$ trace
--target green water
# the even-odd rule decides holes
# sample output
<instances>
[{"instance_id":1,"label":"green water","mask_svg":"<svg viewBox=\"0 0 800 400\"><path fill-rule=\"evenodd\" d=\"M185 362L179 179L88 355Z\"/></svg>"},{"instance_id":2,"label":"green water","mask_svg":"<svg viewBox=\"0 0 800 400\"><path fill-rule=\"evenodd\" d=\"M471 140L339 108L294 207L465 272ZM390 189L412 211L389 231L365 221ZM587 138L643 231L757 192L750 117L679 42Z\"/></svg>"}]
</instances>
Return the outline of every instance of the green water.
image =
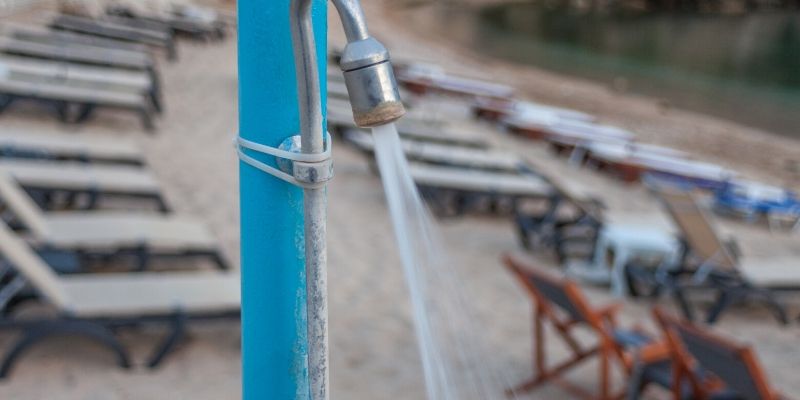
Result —
<instances>
[{"instance_id":1,"label":"green water","mask_svg":"<svg viewBox=\"0 0 800 400\"><path fill-rule=\"evenodd\" d=\"M477 8L469 8L441 5L435 7L436 21L448 23L442 33L463 41L489 55L595 80L631 91L660 98L677 107L718 116L778 133L800 138L800 12L751 13L739 16L712 14L577 11L573 8L525 3L514 3Z\"/></svg>"}]
</instances>

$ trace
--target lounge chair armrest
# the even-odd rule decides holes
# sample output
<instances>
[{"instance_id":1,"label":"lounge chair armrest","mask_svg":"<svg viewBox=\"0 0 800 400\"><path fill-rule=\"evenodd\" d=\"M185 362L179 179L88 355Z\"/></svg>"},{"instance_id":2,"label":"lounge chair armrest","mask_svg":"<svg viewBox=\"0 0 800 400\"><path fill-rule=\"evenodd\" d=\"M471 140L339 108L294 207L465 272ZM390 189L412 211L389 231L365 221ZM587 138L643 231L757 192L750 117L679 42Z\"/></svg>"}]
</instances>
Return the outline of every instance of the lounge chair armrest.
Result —
<instances>
[{"instance_id":1,"label":"lounge chair armrest","mask_svg":"<svg viewBox=\"0 0 800 400\"><path fill-rule=\"evenodd\" d=\"M619 303L615 303L602 307L597 310L597 314L602 318L613 324L617 313L623 308L623 304Z\"/></svg>"},{"instance_id":2,"label":"lounge chair armrest","mask_svg":"<svg viewBox=\"0 0 800 400\"><path fill-rule=\"evenodd\" d=\"M639 361L645 364L666 360L672 357L671 351L668 343L664 340L658 340L643 346L639 348L637 352Z\"/></svg>"}]
</instances>

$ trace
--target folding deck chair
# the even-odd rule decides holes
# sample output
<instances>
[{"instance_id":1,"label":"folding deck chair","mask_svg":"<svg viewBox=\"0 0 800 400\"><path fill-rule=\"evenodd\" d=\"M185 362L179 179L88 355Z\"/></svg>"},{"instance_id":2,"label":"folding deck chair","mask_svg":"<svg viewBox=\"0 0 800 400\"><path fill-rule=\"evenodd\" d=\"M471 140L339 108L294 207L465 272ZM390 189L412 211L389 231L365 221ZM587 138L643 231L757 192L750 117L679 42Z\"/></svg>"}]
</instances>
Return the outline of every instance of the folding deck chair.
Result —
<instances>
[{"instance_id":1,"label":"folding deck chair","mask_svg":"<svg viewBox=\"0 0 800 400\"><path fill-rule=\"evenodd\" d=\"M82 207L88 209L96 209L104 198L140 199L147 203L152 204L160 211L165 213L169 211L169 207L163 196L160 184L148 171L137 166L119 165L97 165L78 162L57 162L45 160L19 159L0 159L0 170L14 178L16 182L27 190L45 209Z\"/></svg>"},{"instance_id":2,"label":"folding deck chair","mask_svg":"<svg viewBox=\"0 0 800 400\"><path fill-rule=\"evenodd\" d=\"M73 133L57 133L52 131L38 132L4 130L0 131L0 155L5 158L26 158L94 163L118 164L144 166L144 157L140 148L137 144L131 141L118 138L85 135Z\"/></svg>"},{"instance_id":3,"label":"folding deck chair","mask_svg":"<svg viewBox=\"0 0 800 400\"><path fill-rule=\"evenodd\" d=\"M3 55L0 59L0 67L12 72L16 75L28 77L35 81L50 81L59 82L85 88L128 91L132 93L144 93L148 95L156 112L162 112L162 105L160 89L149 73L142 71L124 70L117 68L90 66L58 61L38 59L17 56Z\"/></svg>"},{"instance_id":4,"label":"folding deck chair","mask_svg":"<svg viewBox=\"0 0 800 400\"><path fill-rule=\"evenodd\" d=\"M168 273L118 273L57 276L51 268L4 224L0 224L0 252L5 261L0 270L0 329L19 331L21 336L6 352L0 367L0 378L7 377L16 363L28 350L46 339L57 336L81 336L95 340L113 352L120 367L131 368L130 355L116 336L120 329L152 325L168 327L169 332L148 358L147 365L152 368L157 367L176 347L185 336L189 323L215 319L238 319L240 308L239 274L214 272ZM14 310L28 287L34 291L33 299L40 299L56 310L54 315L38 317L26 317L15 315Z\"/></svg>"},{"instance_id":5,"label":"folding deck chair","mask_svg":"<svg viewBox=\"0 0 800 400\"><path fill-rule=\"evenodd\" d=\"M19 100L33 100L54 106L62 122L79 123L87 120L95 109L99 107L129 110L138 114L145 129L150 130L154 129L153 118L158 109L153 102L150 93L143 91L139 93L124 89L115 88L105 84L87 85L85 81L76 81L59 77L52 77L22 73L18 70L7 68L0 73L0 113L4 111L13 103ZM0 69L5 67L0 64Z\"/></svg>"},{"instance_id":6,"label":"folding deck chair","mask_svg":"<svg viewBox=\"0 0 800 400\"><path fill-rule=\"evenodd\" d=\"M77 211L43 212L31 198L8 175L0 174L0 200L8 212L5 216L15 223L43 247L76 252L89 258L134 257L138 270L146 269L153 258L182 257L202 257L208 259L222 270L230 268L218 247L218 243L206 226L192 219L166 215L108 211Z\"/></svg>"},{"instance_id":7,"label":"folding deck chair","mask_svg":"<svg viewBox=\"0 0 800 400\"><path fill-rule=\"evenodd\" d=\"M512 209L515 203L525 200L547 200L552 194L552 187L546 182L535 174L526 172L514 173L485 171L417 163L410 163L410 173L421 194L432 206L433 211L439 216L459 216L468 211L476 211L497 212L504 208Z\"/></svg>"},{"instance_id":8,"label":"folding deck chair","mask_svg":"<svg viewBox=\"0 0 800 400\"><path fill-rule=\"evenodd\" d=\"M624 330L617 328L616 316L621 308L617 305L598 307L592 305L576 284L566 279L556 279L538 271L517 257L505 255L503 261L531 297L534 304L533 317L533 347L534 377L510 390L508 394L523 394L549 382L555 383L576 397L583 399L620 399L625 397L627 387L617 391L613 389L612 374L615 365L625 377L631 374L635 365L646 365L666 370L666 381L661 384L669 385L669 353L665 344L637 330ZM564 373L595 357L599 360L599 393L591 393L584 389L561 379ZM573 356L552 366L547 361L547 337L544 327L551 324L555 332L571 350ZM577 328L588 328L597 338L597 345L590 347L582 346L574 335Z\"/></svg>"},{"instance_id":9,"label":"folding deck chair","mask_svg":"<svg viewBox=\"0 0 800 400\"><path fill-rule=\"evenodd\" d=\"M57 16L51 21L50 26L54 29L63 30L93 35L101 37L124 41L144 44L155 47L162 48L166 51L168 59L173 60L177 60L177 47L176 49L174 38L170 32L127 26L112 22L62 14Z\"/></svg>"},{"instance_id":10,"label":"folding deck chair","mask_svg":"<svg viewBox=\"0 0 800 400\"><path fill-rule=\"evenodd\" d=\"M653 312L667 339L674 359L672 389L674 398L685 398L686 389L691 389L691 399L706 400L746 399L751 400L778 400L784 398L769 382L766 374L751 347L739 344L666 314L662 309L655 308Z\"/></svg>"},{"instance_id":11,"label":"folding deck chair","mask_svg":"<svg viewBox=\"0 0 800 400\"><path fill-rule=\"evenodd\" d=\"M708 323L715 323L721 315L733 305L749 300L758 300L766 304L781 322L787 323L785 309L775 298L775 291L800 291L800 261L797 257L785 256L766 257L759 259L739 257L731 247L720 238L705 212L701 210L691 193L677 187L652 183L652 187L680 231L684 249L682 260L677 267L655 271L642 271L634 265L627 266L634 279L645 280L651 275L651 284L656 285L656 289L671 291L687 318L691 320L694 314L685 295L691 290L710 290L716 292L717 300L708 313L706 319Z\"/></svg>"}]
</instances>

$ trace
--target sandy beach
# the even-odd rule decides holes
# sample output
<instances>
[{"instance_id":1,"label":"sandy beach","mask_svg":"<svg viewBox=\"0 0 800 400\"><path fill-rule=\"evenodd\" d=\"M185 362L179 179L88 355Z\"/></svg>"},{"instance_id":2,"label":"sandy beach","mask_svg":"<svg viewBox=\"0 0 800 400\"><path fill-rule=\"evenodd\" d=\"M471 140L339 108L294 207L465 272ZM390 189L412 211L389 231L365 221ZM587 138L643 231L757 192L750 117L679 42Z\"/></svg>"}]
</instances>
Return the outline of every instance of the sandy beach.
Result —
<instances>
[{"instance_id":1,"label":"sandy beach","mask_svg":"<svg viewBox=\"0 0 800 400\"><path fill-rule=\"evenodd\" d=\"M361 153L337 142L334 153L336 177L329 189L329 284L332 399L424 399L425 393L409 301L380 182ZM129 138L141 144L149 165L162 184L168 200L177 213L197 217L209 224L221 242L227 258L239 265L238 162L231 143L237 132L236 38L233 34L223 42L181 42L179 62L159 61L165 87L166 112L158 121L155 136L142 132L137 119L126 113L101 110L91 122L80 126L63 126L34 106L17 107L0 116L0 129L71 132ZM800 142L694 113L667 108L660 101L611 91L606 87L531 68L482 58L468 49L454 47L413 19L392 1L363 0L372 31L391 49L395 58L428 60L453 72L510 84L530 99L593 113L602 121L634 130L643 141L677 147L719 164L736 168L751 177L800 189L800 170L792 168L800 159ZM223 323L193 327L190 340L159 369L151 371L139 366L130 372L115 368L112 355L92 343L67 339L50 340L26 355L8 379L0 383L0 399L240 399L239 325ZM448 252L463 281L491 353L485 364L500 371L513 384L531 376L529 299L500 263L501 254L510 251L522 254L509 217L469 216L439 221ZM746 306L729 313L712 329L754 345L775 386L789 395L800 392L800 383L796 378L800 363L800 324L783 327L761 306ZM643 188L624 184L597 172L570 167L540 144L512 137L484 123L466 120L457 123L461 128L479 132L497 147L516 152L546 173L579 182L602 194L611 211L660 213L658 205ZM771 233L763 227L719 219L724 231L736 236L748 256L765 256L775 252L800 256L799 237ZM123 338L139 365L164 332L160 331L127 333ZM620 324L649 326L649 301L626 301ZM588 296L599 305L615 301L606 288L585 286ZM589 363L571 378L593 388L596 364ZM524 398L537 399L567 398L561 390L549 385ZM546 252L527 256L544 269L558 274L554 258ZM343 35L331 9L331 45L343 45ZM6 349L16 337L0 330L0 348ZM800 296L786 297L788 303L799 304ZM800 313L798 305L789 308L792 317ZM563 347L555 346L554 354L564 353ZM667 298L660 303L674 310ZM655 390L652 398L666 398Z\"/></svg>"}]
</instances>

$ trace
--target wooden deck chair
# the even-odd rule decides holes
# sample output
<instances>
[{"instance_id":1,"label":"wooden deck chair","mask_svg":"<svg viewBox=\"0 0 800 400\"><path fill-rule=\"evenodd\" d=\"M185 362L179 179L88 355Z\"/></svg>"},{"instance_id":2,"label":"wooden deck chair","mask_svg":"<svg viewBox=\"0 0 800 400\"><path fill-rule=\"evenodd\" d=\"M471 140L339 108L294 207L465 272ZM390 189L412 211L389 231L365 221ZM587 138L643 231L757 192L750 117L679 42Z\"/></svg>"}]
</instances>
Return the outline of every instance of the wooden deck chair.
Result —
<instances>
[{"instance_id":1,"label":"wooden deck chair","mask_svg":"<svg viewBox=\"0 0 800 400\"><path fill-rule=\"evenodd\" d=\"M67 161L78 161L90 163L99 163L133 165L144 166L144 157L139 146L132 141L116 138L68 133L59 133L52 131L37 132L6 130L0 131L0 155L6 158L28 158Z\"/></svg>"},{"instance_id":2,"label":"wooden deck chair","mask_svg":"<svg viewBox=\"0 0 800 400\"><path fill-rule=\"evenodd\" d=\"M109 21L99 20L88 18L61 14L55 17L50 23L50 28L88 34L111 39L144 44L164 49L166 52L168 59L173 61L177 59L177 50L173 36L170 32L127 26Z\"/></svg>"},{"instance_id":3,"label":"wooden deck chair","mask_svg":"<svg viewBox=\"0 0 800 400\"><path fill-rule=\"evenodd\" d=\"M423 197L432 205L433 211L442 216L458 216L470 211L499 212L502 208L513 209L513 205L523 199L540 200L550 198L553 189L543 180L537 176L529 173L515 173L484 171L479 170L417 163L410 163L410 172Z\"/></svg>"},{"instance_id":4,"label":"wooden deck chair","mask_svg":"<svg viewBox=\"0 0 800 400\"><path fill-rule=\"evenodd\" d=\"M133 111L138 115L145 129L152 131L154 127L153 118L157 110L149 93L144 91L139 93L123 89L119 89L101 84L88 86L83 82L60 78L49 78L45 76L22 73L13 69L5 69L0 75L0 112L4 111L13 103L20 100L33 100L54 106L60 119L64 122L73 123L85 122L96 108L112 108ZM6 68L0 64L0 69Z\"/></svg>"},{"instance_id":5,"label":"wooden deck chair","mask_svg":"<svg viewBox=\"0 0 800 400\"><path fill-rule=\"evenodd\" d=\"M533 319L533 354L535 374L533 378L508 391L509 394L522 394L550 382L557 384L576 397L583 399L620 399L625 397L627 389L614 390L611 374L615 364L626 377L632 372L635 364L662 364L669 356L666 345L637 330L627 331L616 327L616 316L621 308L618 304L600 308L592 305L575 283L567 279L555 279L539 271L517 257L505 255L504 262L532 298L534 304ZM561 379L565 373L592 358L599 359L599 393L591 393L584 389ZM545 332L545 324L552 325L556 333L570 349L572 356L558 364L550 365L547 360L547 336ZM597 338L597 345L590 347L582 346L574 335L577 327L588 328Z\"/></svg>"},{"instance_id":6,"label":"wooden deck chair","mask_svg":"<svg viewBox=\"0 0 800 400\"><path fill-rule=\"evenodd\" d=\"M87 209L96 209L104 198L138 199L153 205L163 213L169 212L169 207L162 193L161 185L148 171L137 166L119 165L98 165L75 162L62 162L43 160L15 159L0 159L0 169L10 176L30 193L44 209L83 207Z\"/></svg>"},{"instance_id":7,"label":"wooden deck chair","mask_svg":"<svg viewBox=\"0 0 800 400\"><path fill-rule=\"evenodd\" d=\"M195 321L224 318L238 318L240 307L239 274L212 272L173 273L118 273L57 276L50 267L4 224L0 223L0 252L5 262L0 272L0 329L19 331L22 335L6 352L0 367L0 378L7 377L18 360L27 351L44 340L56 336L82 336L96 341L113 351L120 366L128 369L131 365L129 354L116 336L119 329L146 325L157 325L169 328L169 333L155 348L147 363L149 367L157 367L185 336L188 323ZM19 304L17 296L24 295L25 288L31 288L35 293L34 298L43 300L57 311L53 316L25 317L15 315L14 306Z\"/></svg>"},{"instance_id":8,"label":"wooden deck chair","mask_svg":"<svg viewBox=\"0 0 800 400\"><path fill-rule=\"evenodd\" d=\"M687 398L685 389L691 389L690 398L700 400L734 399L757 400L777 400L784 398L770 384L764 371L751 347L739 344L669 315L659 308L655 308L653 313L663 330L675 359L674 366L672 390L674 399Z\"/></svg>"},{"instance_id":9,"label":"wooden deck chair","mask_svg":"<svg viewBox=\"0 0 800 400\"><path fill-rule=\"evenodd\" d=\"M0 200L19 225L37 242L46 247L77 252L90 257L118 257L133 256L139 270L146 269L153 258L164 257L203 257L209 259L221 269L228 269L228 265L219 248L218 243L206 226L192 219L171 216L124 212L100 211L77 211L43 212L29 196L7 174L0 174Z\"/></svg>"},{"instance_id":10,"label":"wooden deck chair","mask_svg":"<svg viewBox=\"0 0 800 400\"><path fill-rule=\"evenodd\" d=\"M514 173L526 170L526 163L517 155L509 152L448 145L409 140L403 140L403 148L408 160L429 164L473 169L486 171ZM344 139L371 158L374 152L374 143L372 135L361 129L349 129L344 132Z\"/></svg>"},{"instance_id":11,"label":"wooden deck chair","mask_svg":"<svg viewBox=\"0 0 800 400\"><path fill-rule=\"evenodd\" d=\"M147 93L156 112L160 112L163 110L160 90L150 74L144 71L125 70L114 68L83 65L58 61L38 59L26 57L3 55L0 59L0 65L9 71L13 71L15 75L28 77L35 81L55 81L83 88L127 91L133 93Z\"/></svg>"},{"instance_id":12,"label":"wooden deck chair","mask_svg":"<svg viewBox=\"0 0 800 400\"><path fill-rule=\"evenodd\" d=\"M689 289L712 290L717 293L717 300L708 313L706 321L711 324L717 321L721 314L735 304L754 299L764 302L773 312L780 321L786 323L787 319L784 307L774 298L774 290L800 290L800 260L790 256L778 256L758 259L738 257L724 241L720 238L706 213L698 205L691 192L672 186L651 182L651 187L661 201L681 232L680 236L686 250L682 267L673 271L661 271L659 284L671 291L675 296L687 318L692 319L693 313L684 293Z\"/></svg>"}]
</instances>

